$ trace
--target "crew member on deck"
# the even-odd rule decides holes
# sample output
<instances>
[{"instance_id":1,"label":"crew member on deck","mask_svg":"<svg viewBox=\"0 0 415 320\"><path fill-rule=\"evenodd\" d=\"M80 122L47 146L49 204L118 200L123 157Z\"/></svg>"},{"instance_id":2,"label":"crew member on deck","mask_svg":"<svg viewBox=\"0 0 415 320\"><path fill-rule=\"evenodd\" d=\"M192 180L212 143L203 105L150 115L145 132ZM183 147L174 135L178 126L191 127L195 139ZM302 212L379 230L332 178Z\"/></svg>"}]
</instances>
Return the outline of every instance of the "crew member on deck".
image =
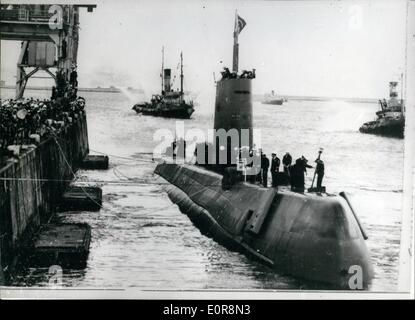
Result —
<instances>
[{"instance_id":1,"label":"crew member on deck","mask_svg":"<svg viewBox=\"0 0 415 320\"><path fill-rule=\"evenodd\" d=\"M259 149L256 153L256 157L260 158L256 165L256 172L258 172L256 176L256 178L255 182L258 183L262 184L262 162L263 156L262 149Z\"/></svg>"},{"instance_id":2,"label":"crew member on deck","mask_svg":"<svg viewBox=\"0 0 415 320\"><path fill-rule=\"evenodd\" d=\"M305 188L305 179L306 169L309 168L314 168L310 165L308 165L308 161L303 155L302 157L297 159L295 165L291 166L290 170L291 190L298 192L304 192Z\"/></svg>"},{"instance_id":3,"label":"crew member on deck","mask_svg":"<svg viewBox=\"0 0 415 320\"><path fill-rule=\"evenodd\" d=\"M230 70L228 70L230 69L226 67L222 68L225 70L221 72L222 76L223 79L230 78L231 74Z\"/></svg>"},{"instance_id":4,"label":"crew member on deck","mask_svg":"<svg viewBox=\"0 0 415 320\"><path fill-rule=\"evenodd\" d=\"M277 187L277 177L279 170L280 163L280 159L277 157L275 153L272 153L271 168L272 181L272 185L273 187Z\"/></svg>"},{"instance_id":5,"label":"crew member on deck","mask_svg":"<svg viewBox=\"0 0 415 320\"><path fill-rule=\"evenodd\" d=\"M270 164L269 160L264 153L263 155L262 153L261 158L261 164L262 178L262 182L264 187L267 187L267 182L268 174L269 164Z\"/></svg>"},{"instance_id":6,"label":"crew member on deck","mask_svg":"<svg viewBox=\"0 0 415 320\"><path fill-rule=\"evenodd\" d=\"M176 151L177 144L176 137L172 143L171 148L172 146L172 156L174 162L176 158L176 153L177 149Z\"/></svg>"},{"instance_id":7,"label":"crew member on deck","mask_svg":"<svg viewBox=\"0 0 415 320\"><path fill-rule=\"evenodd\" d=\"M290 174L290 167L292 163L292 158L289 152L288 153L287 151L282 160L283 164L284 173L289 176Z\"/></svg>"},{"instance_id":8,"label":"crew member on deck","mask_svg":"<svg viewBox=\"0 0 415 320\"><path fill-rule=\"evenodd\" d=\"M304 162L299 157L294 165L290 167L290 176L291 190L293 191L300 192L304 192L305 179L304 174L305 176L304 166Z\"/></svg>"},{"instance_id":9,"label":"crew member on deck","mask_svg":"<svg viewBox=\"0 0 415 320\"><path fill-rule=\"evenodd\" d=\"M313 168L314 167L308 164L308 160L303 156L302 155L301 159L303 166L304 173L307 174L307 170L305 169L309 168Z\"/></svg>"},{"instance_id":10,"label":"crew member on deck","mask_svg":"<svg viewBox=\"0 0 415 320\"><path fill-rule=\"evenodd\" d=\"M321 159L317 159L314 161L318 164L316 165L317 183L317 189L320 190L321 190L322 186L322 181L324 176L324 172L325 166L324 168L324 163Z\"/></svg>"}]
</instances>

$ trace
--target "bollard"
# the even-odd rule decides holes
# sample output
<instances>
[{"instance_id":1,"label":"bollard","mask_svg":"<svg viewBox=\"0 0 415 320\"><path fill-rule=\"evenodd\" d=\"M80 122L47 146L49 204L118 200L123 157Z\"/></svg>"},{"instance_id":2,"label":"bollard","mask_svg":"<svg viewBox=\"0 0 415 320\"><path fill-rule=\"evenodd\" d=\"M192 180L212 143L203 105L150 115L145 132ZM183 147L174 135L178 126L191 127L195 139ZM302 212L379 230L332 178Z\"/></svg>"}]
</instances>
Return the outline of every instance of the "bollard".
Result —
<instances>
[{"instance_id":1,"label":"bollard","mask_svg":"<svg viewBox=\"0 0 415 320\"><path fill-rule=\"evenodd\" d=\"M86 169L93 169L104 170L108 169L109 165L109 158L108 156L100 155L87 155L83 160L81 164L81 168Z\"/></svg>"}]
</instances>

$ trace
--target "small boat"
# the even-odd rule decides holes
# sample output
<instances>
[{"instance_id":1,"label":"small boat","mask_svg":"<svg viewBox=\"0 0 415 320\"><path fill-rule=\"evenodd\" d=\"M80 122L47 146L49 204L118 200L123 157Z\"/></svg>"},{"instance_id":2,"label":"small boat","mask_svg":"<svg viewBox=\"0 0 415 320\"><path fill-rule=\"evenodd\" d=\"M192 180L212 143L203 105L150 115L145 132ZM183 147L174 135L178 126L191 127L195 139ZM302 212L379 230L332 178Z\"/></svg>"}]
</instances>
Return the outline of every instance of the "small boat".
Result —
<instances>
[{"instance_id":1,"label":"small boat","mask_svg":"<svg viewBox=\"0 0 415 320\"><path fill-rule=\"evenodd\" d=\"M379 101L379 103L381 110L376 113L377 118L376 120L364 123L359 129L359 132L401 138L405 137L404 136L405 116L404 111L405 111L405 107L403 98L397 99L398 95L396 89L398 82L390 82L390 97L388 101L384 99Z\"/></svg>"},{"instance_id":2,"label":"small boat","mask_svg":"<svg viewBox=\"0 0 415 320\"><path fill-rule=\"evenodd\" d=\"M272 91L271 94L265 95L265 99L260 103L265 104L278 105L282 105L284 101L285 103L287 100L282 97L277 97L279 96L274 95L274 91Z\"/></svg>"},{"instance_id":3,"label":"small boat","mask_svg":"<svg viewBox=\"0 0 415 320\"><path fill-rule=\"evenodd\" d=\"M404 129L405 119L401 113L393 113L389 114L385 113L384 115L376 120L365 123L360 127L359 131L363 133L367 133L393 137L402 138L404 137Z\"/></svg>"},{"instance_id":4,"label":"small boat","mask_svg":"<svg viewBox=\"0 0 415 320\"><path fill-rule=\"evenodd\" d=\"M171 69L164 69L164 48L163 51L163 56L162 67L164 78L162 74L162 89L161 94L152 95L151 102L138 103L134 105L132 109L136 111L138 114L149 115L160 117L174 118L189 119L194 111L194 106L193 101L186 102L183 89L183 56L181 52L181 82L180 91L174 91L171 86Z\"/></svg>"}]
</instances>

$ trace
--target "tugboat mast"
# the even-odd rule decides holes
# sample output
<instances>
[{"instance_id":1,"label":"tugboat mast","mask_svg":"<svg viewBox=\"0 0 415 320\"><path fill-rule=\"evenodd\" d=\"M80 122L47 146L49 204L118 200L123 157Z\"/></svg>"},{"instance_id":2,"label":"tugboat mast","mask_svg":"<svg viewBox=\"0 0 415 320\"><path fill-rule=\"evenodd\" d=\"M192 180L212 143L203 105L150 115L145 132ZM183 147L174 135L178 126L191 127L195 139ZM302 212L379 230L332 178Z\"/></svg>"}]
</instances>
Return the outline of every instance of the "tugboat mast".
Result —
<instances>
[{"instance_id":1,"label":"tugboat mast","mask_svg":"<svg viewBox=\"0 0 415 320\"><path fill-rule=\"evenodd\" d=\"M164 46L162 46L162 64L160 76L161 78L161 90L162 88L161 92L163 95L164 90Z\"/></svg>"},{"instance_id":2,"label":"tugboat mast","mask_svg":"<svg viewBox=\"0 0 415 320\"><path fill-rule=\"evenodd\" d=\"M181 97L183 96L183 76L184 78L183 73L183 56L182 51L180 56L181 60L181 76L180 74L181 81L181 85L180 89Z\"/></svg>"}]
</instances>

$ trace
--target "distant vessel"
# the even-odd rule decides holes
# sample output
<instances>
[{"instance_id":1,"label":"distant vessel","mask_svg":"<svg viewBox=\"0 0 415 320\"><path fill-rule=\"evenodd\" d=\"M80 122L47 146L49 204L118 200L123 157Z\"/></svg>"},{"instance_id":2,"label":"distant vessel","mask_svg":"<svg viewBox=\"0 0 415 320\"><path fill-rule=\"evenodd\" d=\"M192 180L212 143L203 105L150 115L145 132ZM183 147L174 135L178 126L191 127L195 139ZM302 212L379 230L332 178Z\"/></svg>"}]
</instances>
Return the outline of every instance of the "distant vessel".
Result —
<instances>
[{"instance_id":1,"label":"distant vessel","mask_svg":"<svg viewBox=\"0 0 415 320\"><path fill-rule=\"evenodd\" d=\"M398 99L398 94L396 89L399 82L389 82L390 90L390 96L388 102L384 99L379 101L380 106L381 110L376 113L377 118L376 120L364 123L359 129L360 132L365 133L375 134L394 137L402 138L404 137L405 115L405 107L403 98L401 92L401 99ZM401 85L402 87L402 80Z\"/></svg>"},{"instance_id":2,"label":"distant vessel","mask_svg":"<svg viewBox=\"0 0 415 320\"><path fill-rule=\"evenodd\" d=\"M260 103L264 104L281 105L283 104L283 102L287 101L287 100L281 97L279 97L275 95L273 90L272 89L271 94L265 95L265 99Z\"/></svg>"},{"instance_id":3,"label":"distant vessel","mask_svg":"<svg viewBox=\"0 0 415 320\"><path fill-rule=\"evenodd\" d=\"M162 83L162 89L161 94L157 94L152 96L150 103L147 102L135 104L132 109L140 114L172 118L178 118L189 119L194 111L193 101L186 102L184 97L183 86L183 54L180 55L181 61L180 65L181 67L181 76L180 91L174 91L171 87L171 69L164 69L164 48L162 49L162 70L163 74L161 75Z\"/></svg>"}]
</instances>

